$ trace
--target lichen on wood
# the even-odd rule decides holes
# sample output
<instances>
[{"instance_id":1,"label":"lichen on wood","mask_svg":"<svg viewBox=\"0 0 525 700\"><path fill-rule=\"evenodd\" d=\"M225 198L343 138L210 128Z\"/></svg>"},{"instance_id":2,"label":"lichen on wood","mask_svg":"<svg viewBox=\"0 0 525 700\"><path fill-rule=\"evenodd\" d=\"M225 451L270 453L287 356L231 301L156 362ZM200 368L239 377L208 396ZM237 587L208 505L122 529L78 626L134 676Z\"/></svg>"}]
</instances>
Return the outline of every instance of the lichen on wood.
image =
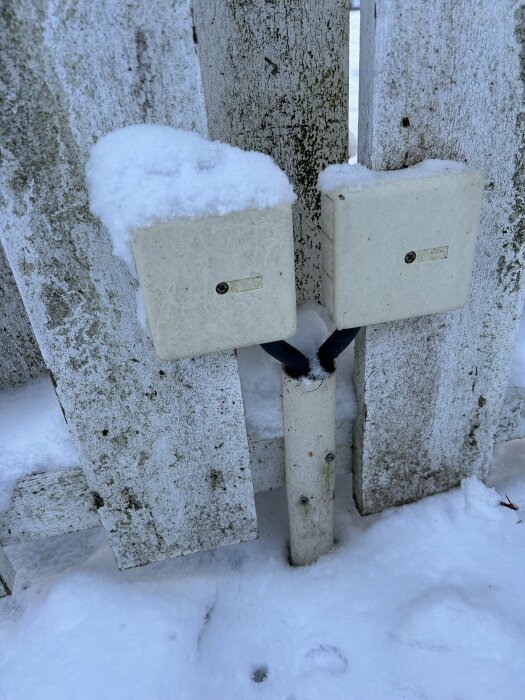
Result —
<instances>
[{"instance_id":1,"label":"lichen on wood","mask_svg":"<svg viewBox=\"0 0 525 700\"><path fill-rule=\"evenodd\" d=\"M0 242L0 389L31 380L45 373L46 367L39 349L11 270Z\"/></svg>"},{"instance_id":2,"label":"lichen on wood","mask_svg":"<svg viewBox=\"0 0 525 700\"><path fill-rule=\"evenodd\" d=\"M299 198L294 208L294 229L298 301L318 299L320 291L320 260L319 197L316 186L318 173L330 163L346 161L348 155L348 0L283 0L276 2L257 0L242 3L237 0L194 0L194 16L210 132L211 136L242 148L269 153L290 178Z\"/></svg>"}]
</instances>

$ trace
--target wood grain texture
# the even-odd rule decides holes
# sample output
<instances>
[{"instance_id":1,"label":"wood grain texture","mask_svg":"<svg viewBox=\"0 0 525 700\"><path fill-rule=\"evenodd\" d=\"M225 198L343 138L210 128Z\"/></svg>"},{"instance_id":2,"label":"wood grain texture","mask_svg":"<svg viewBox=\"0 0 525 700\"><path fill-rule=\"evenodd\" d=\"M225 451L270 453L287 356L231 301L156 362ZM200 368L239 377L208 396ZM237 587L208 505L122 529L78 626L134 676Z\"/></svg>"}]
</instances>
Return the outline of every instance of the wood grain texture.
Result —
<instances>
[{"instance_id":1,"label":"wood grain texture","mask_svg":"<svg viewBox=\"0 0 525 700\"><path fill-rule=\"evenodd\" d=\"M9 386L30 380L45 373L46 368L24 307L12 273L5 256L0 242L0 390Z\"/></svg>"},{"instance_id":2,"label":"wood grain texture","mask_svg":"<svg viewBox=\"0 0 525 700\"><path fill-rule=\"evenodd\" d=\"M327 164L348 159L348 0L281 0L275 3L264 0L194 0L194 12L210 135L244 149L261 151L270 154L290 178L299 199L294 209L294 228L298 301L318 299L320 295L320 260L319 197L316 187L318 174Z\"/></svg>"},{"instance_id":3,"label":"wood grain texture","mask_svg":"<svg viewBox=\"0 0 525 700\"><path fill-rule=\"evenodd\" d=\"M89 487L84 472L80 469L72 469L59 472L47 472L35 474L19 480L15 486L9 509L0 514L0 544L5 546L86 529L101 525L97 510L101 503Z\"/></svg>"},{"instance_id":4,"label":"wood grain texture","mask_svg":"<svg viewBox=\"0 0 525 700\"><path fill-rule=\"evenodd\" d=\"M108 235L89 213L83 173L90 145L108 131L131 123L154 121L207 133L205 115L188 2L113 3L108 0L82 1L8 0L3 5L2 87L3 91L1 138L3 163L0 196L4 213L2 240L41 349L56 382L56 390L71 431L90 490L97 494L98 513L121 569L256 536L256 524L247 441L236 360L232 352L176 362L160 362L136 317L135 283L121 261L112 256Z\"/></svg>"},{"instance_id":5,"label":"wood grain texture","mask_svg":"<svg viewBox=\"0 0 525 700\"><path fill-rule=\"evenodd\" d=\"M0 545L0 598L4 597L11 594L13 590L15 578L15 572L7 556Z\"/></svg>"},{"instance_id":6,"label":"wood grain texture","mask_svg":"<svg viewBox=\"0 0 525 700\"><path fill-rule=\"evenodd\" d=\"M524 94L525 62L525 3L503 0L495 7L492 0L464 3L448 0L438 3L422 3L417 0L368 0L362 4L361 39L359 161L376 170L399 169L430 157L463 161L483 172L486 186L469 303L464 309L445 314L368 327L357 336L356 369L359 414L356 423L355 495L362 513L371 513L455 486L463 476L475 475L483 479L488 475L523 298L523 244L525 240L525 117Z\"/></svg>"}]
</instances>

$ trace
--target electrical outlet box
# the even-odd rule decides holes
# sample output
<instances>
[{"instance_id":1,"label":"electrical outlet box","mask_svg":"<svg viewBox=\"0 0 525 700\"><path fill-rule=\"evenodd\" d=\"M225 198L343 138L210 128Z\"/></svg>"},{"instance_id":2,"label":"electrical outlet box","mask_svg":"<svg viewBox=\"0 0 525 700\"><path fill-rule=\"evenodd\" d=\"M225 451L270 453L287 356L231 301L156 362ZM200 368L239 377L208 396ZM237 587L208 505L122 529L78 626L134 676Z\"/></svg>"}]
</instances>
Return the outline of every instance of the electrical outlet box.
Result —
<instances>
[{"instance_id":1,"label":"electrical outlet box","mask_svg":"<svg viewBox=\"0 0 525 700\"><path fill-rule=\"evenodd\" d=\"M222 215L193 218L179 218L132 231L132 247L155 350L161 359L176 359L288 338L296 331L296 309L292 213L291 204L283 204L276 207L258 210L246 210Z\"/></svg>"},{"instance_id":2,"label":"electrical outlet box","mask_svg":"<svg viewBox=\"0 0 525 700\"><path fill-rule=\"evenodd\" d=\"M365 176L352 178L343 186L322 194L321 208L323 299L339 329L357 327L451 310L463 306L468 298L484 180L479 172L462 165L449 162L449 167L436 165L427 167L415 166L398 172L373 173L360 166ZM432 164L448 162L427 161Z\"/></svg>"}]
</instances>

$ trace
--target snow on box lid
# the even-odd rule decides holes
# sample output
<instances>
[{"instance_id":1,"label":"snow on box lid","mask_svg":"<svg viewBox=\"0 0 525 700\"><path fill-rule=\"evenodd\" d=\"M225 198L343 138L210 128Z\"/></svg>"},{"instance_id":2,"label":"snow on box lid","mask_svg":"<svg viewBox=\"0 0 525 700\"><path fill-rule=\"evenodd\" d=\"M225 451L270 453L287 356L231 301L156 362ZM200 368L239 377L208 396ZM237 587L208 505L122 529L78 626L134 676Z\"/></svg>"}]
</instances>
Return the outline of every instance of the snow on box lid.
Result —
<instances>
[{"instance_id":1,"label":"snow on box lid","mask_svg":"<svg viewBox=\"0 0 525 700\"><path fill-rule=\"evenodd\" d=\"M268 155L252 151L248 152L218 141L210 141L196 133L155 124L140 124L121 128L104 136L92 147L86 170L91 212L99 218L108 230L113 243L113 253L125 261L135 275L135 269L130 244L130 232L132 228L146 227L158 222L180 217L192 218L210 215L223 215L248 209L264 209L296 201L293 189L286 175Z\"/></svg>"},{"instance_id":2,"label":"snow on box lid","mask_svg":"<svg viewBox=\"0 0 525 700\"><path fill-rule=\"evenodd\" d=\"M325 194L337 189L345 189L355 191L371 186L405 179L415 179L425 177L437 177L449 174L453 172L463 172L469 169L465 164L456 161L433 159L427 159L417 164L400 170L386 171L373 171L360 164L351 164L347 163L330 165L318 176L318 189Z\"/></svg>"}]
</instances>

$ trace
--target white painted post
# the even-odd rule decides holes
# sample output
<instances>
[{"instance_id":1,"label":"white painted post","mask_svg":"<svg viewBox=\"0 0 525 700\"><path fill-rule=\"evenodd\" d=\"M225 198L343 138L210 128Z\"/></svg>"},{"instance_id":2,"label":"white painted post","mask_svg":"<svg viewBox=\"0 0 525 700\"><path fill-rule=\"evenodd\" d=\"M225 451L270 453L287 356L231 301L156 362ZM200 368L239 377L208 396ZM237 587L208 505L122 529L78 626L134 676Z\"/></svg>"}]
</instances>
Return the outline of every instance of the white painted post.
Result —
<instances>
[{"instance_id":1,"label":"white painted post","mask_svg":"<svg viewBox=\"0 0 525 700\"><path fill-rule=\"evenodd\" d=\"M296 566L310 564L332 548L334 540L334 523L336 424L335 419L336 397L336 372L321 380L303 381L291 378L283 370L282 377L286 482L290 532L290 562Z\"/></svg>"},{"instance_id":2,"label":"white painted post","mask_svg":"<svg viewBox=\"0 0 525 700\"><path fill-rule=\"evenodd\" d=\"M399 169L430 157L463 161L485 173L485 193L469 304L463 309L445 314L368 327L359 333L356 344L356 382L359 413L356 422L355 496L362 513L371 513L453 487L468 474L486 478L490 465L524 293L523 246L525 239L525 119L524 96L525 62L525 2L482 0L470 3L445 0L436 4L417 0L366 0L362 3L359 136L359 161L375 170Z\"/></svg>"},{"instance_id":3,"label":"white painted post","mask_svg":"<svg viewBox=\"0 0 525 700\"><path fill-rule=\"evenodd\" d=\"M91 144L108 131L132 123L150 121L208 132L188 0L117 3L107 0L80 0L62 1L7 0L3 5L0 50L2 89L0 146L3 159L1 177L2 242L47 365L57 382L57 392L78 450L94 503L121 569L256 536L256 520L240 385L233 351L179 362L159 362L136 316L135 283L122 262L112 256L108 235L89 213L83 172Z\"/></svg>"},{"instance_id":4,"label":"white painted post","mask_svg":"<svg viewBox=\"0 0 525 700\"><path fill-rule=\"evenodd\" d=\"M194 15L210 135L215 138L249 150L257 150L270 154L290 178L299 199L294 208L294 229L298 301L320 298L320 263L319 194L316 187L318 173L330 163L348 159L348 40L349 0L281 0L272 3L267 0L193 0Z\"/></svg>"},{"instance_id":5,"label":"white painted post","mask_svg":"<svg viewBox=\"0 0 525 700\"><path fill-rule=\"evenodd\" d=\"M0 598L11 595L13 590L15 578L15 573L13 568L2 547L0 545Z\"/></svg>"}]
</instances>

